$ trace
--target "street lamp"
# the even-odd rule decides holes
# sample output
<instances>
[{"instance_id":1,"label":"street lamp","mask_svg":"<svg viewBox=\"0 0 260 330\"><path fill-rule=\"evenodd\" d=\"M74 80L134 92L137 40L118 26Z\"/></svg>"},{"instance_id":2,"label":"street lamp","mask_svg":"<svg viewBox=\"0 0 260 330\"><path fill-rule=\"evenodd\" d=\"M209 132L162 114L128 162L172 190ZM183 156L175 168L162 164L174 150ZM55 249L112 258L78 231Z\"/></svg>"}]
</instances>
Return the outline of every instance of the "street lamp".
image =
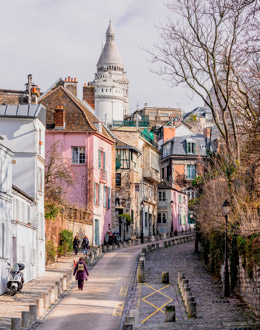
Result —
<instances>
[{"instance_id":1,"label":"street lamp","mask_svg":"<svg viewBox=\"0 0 260 330\"><path fill-rule=\"evenodd\" d=\"M230 211L230 204L228 200L225 200L222 206L223 214L225 217L225 255L224 274L224 295L225 297L229 297L229 277L228 260L228 255L227 236L227 229L228 219L228 215Z\"/></svg>"},{"instance_id":2,"label":"street lamp","mask_svg":"<svg viewBox=\"0 0 260 330\"><path fill-rule=\"evenodd\" d=\"M142 212L141 213L141 244L145 243L144 242L144 238L143 227L143 223L144 207L144 202L143 200L140 204Z\"/></svg>"}]
</instances>

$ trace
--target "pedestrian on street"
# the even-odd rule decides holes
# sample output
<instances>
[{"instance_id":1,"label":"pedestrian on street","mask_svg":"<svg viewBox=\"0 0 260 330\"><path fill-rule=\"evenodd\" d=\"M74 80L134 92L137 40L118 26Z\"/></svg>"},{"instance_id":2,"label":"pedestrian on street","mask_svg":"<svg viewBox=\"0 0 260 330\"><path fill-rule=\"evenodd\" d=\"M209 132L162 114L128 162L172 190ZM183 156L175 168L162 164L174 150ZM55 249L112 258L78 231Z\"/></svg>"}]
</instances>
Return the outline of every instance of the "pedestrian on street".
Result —
<instances>
[{"instance_id":1,"label":"pedestrian on street","mask_svg":"<svg viewBox=\"0 0 260 330\"><path fill-rule=\"evenodd\" d=\"M88 249L90 249L89 242L89 240L87 236L85 235L82 242L82 245L81 245L83 249L83 254L86 255L87 255Z\"/></svg>"},{"instance_id":2,"label":"pedestrian on street","mask_svg":"<svg viewBox=\"0 0 260 330\"><path fill-rule=\"evenodd\" d=\"M80 243L79 237L76 235L73 242L73 249L75 253L75 255L77 255Z\"/></svg>"},{"instance_id":3,"label":"pedestrian on street","mask_svg":"<svg viewBox=\"0 0 260 330\"><path fill-rule=\"evenodd\" d=\"M84 284L84 280L87 280L87 276L89 276L89 273L83 257L80 257L80 258L74 269L73 276L76 272L76 280L78 280L78 288L79 290L83 290Z\"/></svg>"}]
</instances>

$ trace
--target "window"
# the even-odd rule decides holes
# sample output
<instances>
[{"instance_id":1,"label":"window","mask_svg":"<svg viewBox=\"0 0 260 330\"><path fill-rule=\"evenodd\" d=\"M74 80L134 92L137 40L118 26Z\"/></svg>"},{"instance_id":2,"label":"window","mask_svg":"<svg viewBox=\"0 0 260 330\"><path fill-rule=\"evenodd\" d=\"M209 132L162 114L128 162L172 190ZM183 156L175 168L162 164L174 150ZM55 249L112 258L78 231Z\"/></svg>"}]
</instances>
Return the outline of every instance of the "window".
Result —
<instances>
[{"instance_id":1,"label":"window","mask_svg":"<svg viewBox=\"0 0 260 330\"><path fill-rule=\"evenodd\" d=\"M196 145L194 141L187 140L186 142L187 146L187 154L196 154Z\"/></svg>"},{"instance_id":2,"label":"window","mask_svg":"<svg viewBox=\"0 0 260 330\"><path fill-rule=\"evenodd\" d=\"M121 186L121 173L116 173L116 186Z\"/></svg>"},{"instance_id":3,"label":"window","mask_svg":"<svg viewBox=\"0 0 260 330\"><path fill-rule=\"evenodd\" d=\"M116 197L115 200L115 206L120 206L120 198Z\"/></svg>"},{"instance_id":4,"label":"window","mask_svg":"<svg viewBox=\"0 0 260 330\"><path fill-rule=\"evenodd\" d=\"M97 207L99 204L99 185L98 183L94 183L94 203Z\"/></svg>"},{"instance_id":5,"label":"window","mask_svg":"<svg viewBox=\"0 0 260 330\"><path fill-rule=\"evenodd\" d=\"M37 173L37 182L38 190L39 192L43 192L43 169L39 167L38 166Z\"/></svg>"},{"instance_id":6,"label":"window","mask_svg":"<svg viewBox=\"0 0 260 330\"><path fill-rule=\"evenodd\" d=\"M171 169L171 165L168 165L167 168L167 178L168 182L172 173L170 172L172 172Z\"/></svg>"},{"instance_id":7,"label":"window","mask_svg":"<svg viewBox=\"0 0 260 330\"><path fill-rule=\"evenodd\" d=\"M166 201L166 192L159 192L159 201Z\"/></svg>"},{"instance_id":8,"label":"window","mask_svg":"<svg viewBox=\"0 0 260 330\"><path fill-rule=\"evenodd\" d=\"M187 165L187 179L192 180L196 177L196 165Z\"/></svg>"},{"instance_id":9,"label":"window","mask_svg":"<svg viewBox=\"0 0 260 330\"><path fill-rule=\"evenodd\" d=\"M98 155L98 168L101 169L105 171L106 167L106 157L105 152L100 149L99 148Z\"/></svg>"},{"instance_id":10,"label":"window","mask_svg":"<svg viewBox=\"0 0 260 330\"><path fill-rule=\"evenodd\" d=\"M131 210L131 219L133 223L134 221L134 212L135 211Z\"/></svg>"},{"instance_id":11,"label":"window","mask_svg":"<svg viewBox=\"0 0 260 330\"><path fill-rule=\"evenodd\" d=\"M148 214L149 213L145 212L145 226L147 229L148 225Z\"/></svg>"},{"instance_id":12,"label":"window","mask_svg":"<svg viewBox=\"0 0 260 330\"><path fill-rule=\"evenodd\" d=\"M151 150L150 153L150 161L151 167L152 167L158 171L159 171L159 155L155 152Z\"/></svg>"},{"instance_id":13,"label":"window","mask_svg":"<svg viewBox=\"0 0 260 330\"><path fill-rule=\"evenodd\" d=\"M171 143L167 143L169 144L164 145L163 150L163 157L165 157L169 155L170 155L171 149Z\"/></svg>"},{"instance_id":14,"label":"window","mask_svg":"<svg viewBox=\"0 0 260 330\"><path fill-rule=\"evenodd\" d=\"M27 223L31 223L30 218L30 207L28 204L27 209Z\"/></svg>"},{"instance_id":15,"label":"window","mask_svg":"<svg viewBox=\"0 0 260 330\"><path fill-rule=\"evenodd\" d=\"M72 164L85 164L85 147L72 147Z\"/></svg>"},{"instance_id":16,"label":"window","mask_svg":"<svg viewBox=\"0 0 260 330\"><path fill-rule=\"evenodd\" d=\"M16 198L16 220L19 220L19 202Z\"/></svg>"},{"instance_id":17,"label":"window","mask_svg":"<svg viewBox=\"0 0 260 330\"><path fill-rule=\"evenodd\" d=\"M162 213L158 213L157 222L160 223L166 224L167 222L167 212L160 212Z\"/></svg>"},{"instance_id":18,"label":"window","mask_svg":"<svg viewBox=\"0 0 260 330\"><path fill-rule=\"evenodd\" d=\"M164 169L166 168L162 168L162 179L164 179L165 178L164 173Z\"/></svg>"}]
</instances>

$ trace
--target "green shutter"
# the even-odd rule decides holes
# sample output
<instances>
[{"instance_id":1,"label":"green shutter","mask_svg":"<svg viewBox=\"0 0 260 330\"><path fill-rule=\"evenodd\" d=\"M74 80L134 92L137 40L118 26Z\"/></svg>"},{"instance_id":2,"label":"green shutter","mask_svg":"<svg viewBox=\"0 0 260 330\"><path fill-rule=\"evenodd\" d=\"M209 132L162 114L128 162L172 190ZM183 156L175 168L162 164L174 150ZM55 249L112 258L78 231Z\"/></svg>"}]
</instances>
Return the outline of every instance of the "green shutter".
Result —
<instances>
[{"instance_id":1,"label":"green shutter","mask_svg":"<svg viewBox=\"0 0 260 330\"><path fill-rule=\"evenodd\" d=\"M100 207L101 203L101 184L99 184L98 198L98 204Z\"/></svg>"},{"instance_id":2,"label":"green shutter","mask_svg":"<svg viewBox=\"0 0 260 330\"><path fill-rule=\"evenodd\" d=\"M103 152L103 169L105 172L106 168L106 154L107 153Z\"/></svg>"},{"instance_id":3,"label":"green shutter","mask_svg":"<svg viewBox=\"0 0 260 330\"><path fill-rule=\"evenodd\" d=\"M105 209L106 207L106 206L107 202L106 204L107 198L106 194L107 190L105 185L104 184L103 191L103 205Z\"/></svg>"},{"instance_id":4,"label":"green shutter","mask_svg":"<svg viewBox=\"0 0 260 330\"><path fill-rule=\"evenodd\" d=\"M194 154L196 154L196 143L194 143Z\"/></svg>"},{"instance_id":5,"label":"green shutter","mask_svg":"<svg viewBox=\"0 0 260 330\"><path fill-rule=\"evenodd\" d=\"M110 209L110 187L108 187L108 209Z\"/></svg>"},{"instance_id":6,"label":"green shutter","mask_svg":"<svg viewBox=\"0 0 260 330\"><path fill-rule=\"evenodd\" d=\"M100 170L101 166L101 151L99 148L98 153L98 167Z\"/></svg>"},{"instance_id":7,"label":"green shutter","mask_svg":"<svg viewBox=\"0 0 260 330\"><path fill-rule=\"evenodd\" d=\"M94 183L94 205L96 205L96 183Z\"/></svg>"}]
</instances>

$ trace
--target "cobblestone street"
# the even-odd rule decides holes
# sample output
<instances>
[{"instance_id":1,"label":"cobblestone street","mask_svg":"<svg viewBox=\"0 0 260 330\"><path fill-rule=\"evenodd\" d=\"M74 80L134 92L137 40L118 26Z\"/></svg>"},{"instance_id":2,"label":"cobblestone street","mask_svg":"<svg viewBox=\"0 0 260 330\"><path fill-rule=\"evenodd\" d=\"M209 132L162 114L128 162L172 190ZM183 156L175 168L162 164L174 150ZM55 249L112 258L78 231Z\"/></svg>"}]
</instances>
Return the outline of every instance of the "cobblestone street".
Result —
<instances>
[{"instance_id":1,"label":"cobblestone street","mask_svg":"<svg viewBox=\"0 0 260 330\"><path fill-rule=\"evenodd\" d=\"M147 253L145 264L145 283L137 285L134 297L131 301L130 309L139 309L140 315L140 323L139 327L142 329L176 329L180 330L211 329L260 329L260 320L257 320L249 308L234 296L227 299L222 297L222 287L214 282L212 277L207 271L194 253L194 241L174 246L151 253ZM183 304L177 285L177 280L178 272L182 272L189 281L189 285L197 303L197 320L188 319ZM176 323L164 323L164 307L168 304L175 304L176 312ZM161 272L169 272L170 278L170 285L161 285Z\"/></svg>"}]
</instances>

